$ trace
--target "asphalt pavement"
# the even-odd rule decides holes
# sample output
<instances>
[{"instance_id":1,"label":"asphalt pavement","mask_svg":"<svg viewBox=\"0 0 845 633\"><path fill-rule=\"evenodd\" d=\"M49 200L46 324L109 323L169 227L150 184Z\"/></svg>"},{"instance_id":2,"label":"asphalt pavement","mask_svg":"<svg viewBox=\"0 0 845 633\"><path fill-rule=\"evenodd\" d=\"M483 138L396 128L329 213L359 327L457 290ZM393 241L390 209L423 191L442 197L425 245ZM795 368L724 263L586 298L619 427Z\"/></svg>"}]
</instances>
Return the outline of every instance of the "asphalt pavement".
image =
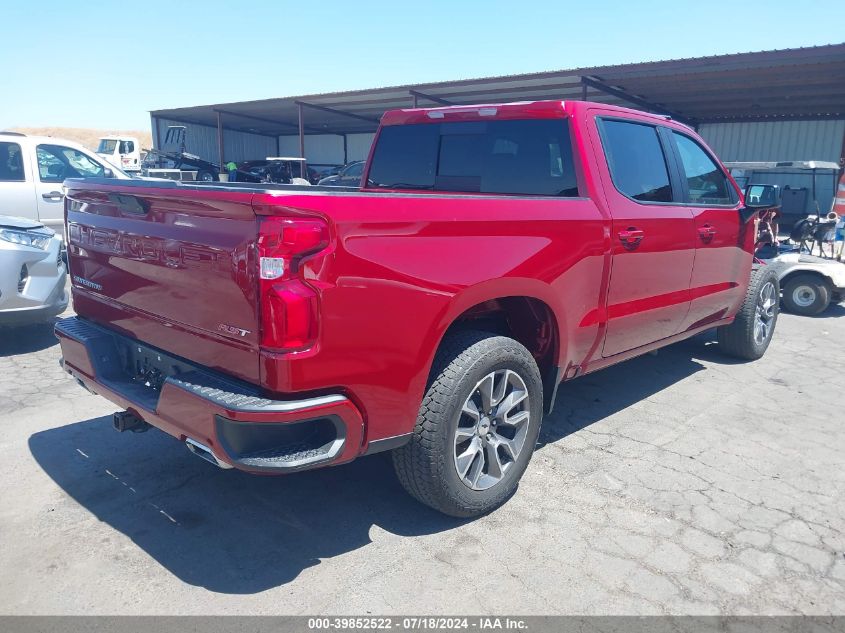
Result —
<instances>
[{"instance_id":1,"label":"asphalt pavement","mask_svg":"<svg viewBox=\"0 0 845 633\"><path fill-rule=\"evenodd\" d=\"M0 614L502 614L845 614L845 415L845 308L835 305L817 319L783 315L768 354L759 362L742 363L722 358L712 337L702 336L561 386L554 413L545 420L540 445L514 499L481 520L462 521L444 517L410 499L396 482L389 459L379 454L344 466L277 478L220 470L190 454L182 444L158 431L118 434L110 427L114 405L81 389L59 367L60 350L48 327L0 331L0 448L3 468L0 513Z\"/></svg>"}]
</instances>

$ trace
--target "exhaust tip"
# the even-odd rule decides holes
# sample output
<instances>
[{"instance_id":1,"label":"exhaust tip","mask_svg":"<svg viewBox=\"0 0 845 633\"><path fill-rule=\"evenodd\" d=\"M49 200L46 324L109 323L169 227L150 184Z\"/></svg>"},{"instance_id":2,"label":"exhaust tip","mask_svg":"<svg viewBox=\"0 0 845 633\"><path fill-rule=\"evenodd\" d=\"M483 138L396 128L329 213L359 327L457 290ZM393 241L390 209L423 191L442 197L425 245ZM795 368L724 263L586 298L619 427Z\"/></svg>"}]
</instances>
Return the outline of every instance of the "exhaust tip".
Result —
<instances>
[{"instance_id":1,"label":"exhaust tip","mask_svg":"<svg viewBox=\"0 0 845 633\"><path fill-rule=\"evenodd\" d=\"M217 459L217 458L209 447L190 438L186 438L185 443L190 452L222 469L231 469L233 466Z\"/></svg>"}]
</instances>

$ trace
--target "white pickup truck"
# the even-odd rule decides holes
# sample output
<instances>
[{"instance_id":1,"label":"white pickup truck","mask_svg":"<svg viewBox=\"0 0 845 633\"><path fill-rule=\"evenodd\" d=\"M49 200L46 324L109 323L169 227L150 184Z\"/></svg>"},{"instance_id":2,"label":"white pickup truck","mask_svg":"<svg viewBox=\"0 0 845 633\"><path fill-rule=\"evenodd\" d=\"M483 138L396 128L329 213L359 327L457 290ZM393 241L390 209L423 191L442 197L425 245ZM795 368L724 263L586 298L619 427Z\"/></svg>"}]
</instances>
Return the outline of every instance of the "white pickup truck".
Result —
<instances>
[{"instance_id":1,"label":"white pickup truck","mask_svg":"<svg viewBox=\"0 0 845 633\"><path fill-rule=\"evenodd\" d=\"M38 222L55 230L58 235L64 235L63 224L64 212L62 184L65 178L92 177L112 177L118 179L130 179L129 175L80 145L71 141L52 137L30 136L14 132L0 132L0 216L13 216Z\"/></svg>"}]
</instances>

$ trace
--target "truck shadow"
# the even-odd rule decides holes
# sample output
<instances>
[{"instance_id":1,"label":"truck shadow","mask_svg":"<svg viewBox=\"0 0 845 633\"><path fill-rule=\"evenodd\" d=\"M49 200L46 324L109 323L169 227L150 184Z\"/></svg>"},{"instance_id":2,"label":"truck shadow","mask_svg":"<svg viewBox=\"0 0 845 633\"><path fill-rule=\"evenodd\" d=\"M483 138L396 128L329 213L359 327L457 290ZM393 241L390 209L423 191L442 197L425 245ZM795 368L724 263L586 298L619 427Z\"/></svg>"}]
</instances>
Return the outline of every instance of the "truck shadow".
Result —
<instances>
[{"instance_id":1,"label":"truck shadow","mask_svg":"<svg viewBox=\"0 0 845 633\"><path fill-rule=\"evenodd\" d=\"M115 433L109 415L36 433L29 438L29 449L39 465L69 496L103 522L129 537L135 544L183 582L228 594L253 594L293 581L305 569L326 559L375 544L369 535L374 527L403 537L436 533L459 527L464 521L445 517L412 500L398 485L387 455L362 458L348 465L281 477L256 477L236 471L223 471L190 455L177 441L155 430L143 434ZM556 411L545 422L540 446L560 439L661 390L704 368L694 358L706 353L706 341L694 340L620 365L561 387Z\"/></svg>"},{"instance_id":2,"label":"truck shadow","mask_svg":"<svg viewBox=\"0 0 845 633\"><path fill-rule=\"evenodd\" d=\"M0 327L0 358L17 355L38 352L58 344L58 340L53 333L54 321L48 323L16 327Z\"/></svg>"},{"instance_id":3,"label":"truck shadow","mask_svg":"<svg viewBox=\"0 0 845 633\"><path fill-rule=\"evenodd\" d=\"M383 454L360 459L348 465L280 477L253 476L237 471L224 471L191 455L180 443L154 429L142 434L116 433L111 428L110 415L37 433L30 437L29 447L38 464L64 491L103 522L128 536L135 544L183 582L228 594L253 594L293 581L304 569L320 564L321 559L334 557L372 544L369 531L374 526L403 537L430 534L453 528L461 523L420 505L406 495L394 477L390 462Z\"/></svg>"},{"instance_id":4,"label":"truck shadow","mask_svg":"<svg viewBox=\"0 0 845 633\"><path fill-rule=\"evenodd\" d=\"M548 444L559 440L657 393L706 368L699 360L704 360L725 364L732 364L740 362L720 354L715 343L715 335L707 333L662 349L654 355L644 355L560 385L553 413L544 419L538 443L538 449Z\"/></svg>"}]
</instances>

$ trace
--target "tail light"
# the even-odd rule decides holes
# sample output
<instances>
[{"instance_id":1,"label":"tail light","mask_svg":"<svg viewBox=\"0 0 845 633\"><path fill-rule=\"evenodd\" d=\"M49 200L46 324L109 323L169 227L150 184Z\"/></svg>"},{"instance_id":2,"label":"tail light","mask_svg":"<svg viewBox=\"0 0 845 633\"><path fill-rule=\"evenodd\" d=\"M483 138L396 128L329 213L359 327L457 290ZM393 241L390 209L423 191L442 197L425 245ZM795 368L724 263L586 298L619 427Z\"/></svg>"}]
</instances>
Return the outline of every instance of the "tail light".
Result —
<instances>
[{"instance_id":1,"label":"tail light","mask_svg":"<svg viewBox=\"0 0 845 633\"><path fill-rule=\"evenodd\" d=\"M299 266L303 258L324 249L329 243L328 225L324 220L315 218L299 219L270 217L260 219L258 244L260 276L261 318L261 347L281 351L294 351L309 348L317 339L318 318L317 293L298 276Z\"/></svg>"}]
</instances>

